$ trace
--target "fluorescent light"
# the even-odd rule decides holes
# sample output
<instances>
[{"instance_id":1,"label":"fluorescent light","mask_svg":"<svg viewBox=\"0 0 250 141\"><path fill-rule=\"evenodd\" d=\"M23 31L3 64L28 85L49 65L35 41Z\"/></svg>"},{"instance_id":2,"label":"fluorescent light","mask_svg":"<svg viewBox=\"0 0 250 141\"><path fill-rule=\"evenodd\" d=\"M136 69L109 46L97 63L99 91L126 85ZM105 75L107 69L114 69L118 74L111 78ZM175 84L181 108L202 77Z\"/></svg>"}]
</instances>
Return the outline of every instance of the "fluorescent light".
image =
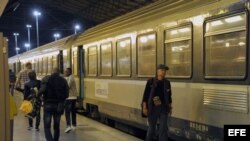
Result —
<instances>
[{"instance_id":1,"label":"fluorescent light","mask_svg":"<svg viewBox=\"0 0 250 141\"><path fill-rule=\"evenodd\" d=\"M109 48L107 47L112 47L108 44L107 45L103 45L101 46L102 50L105 50Z\"/></svg>"},{"instance_id":2,"label":"fluorescent light","mask_svg":"<svg viewBox=\"0 0 250 141\"><path fill-rule=\"evenodd\" d=\"M173 35L178 34L178 31L176 30L172 30L171 33Z\"/></svg>"},{"instance_id":3,"label":"fluorescent light","mask_svg":"<svg viewBox=\"0 0 250 141\"><path fill-rule=\"evenodd\" d=\"M211 25L214 26L222 25L224 23L220 20L216 21L211 22Z\"/></svg>"},{"instance_id":4,"label":"fluorescent light","mask_svg":"<svg viewBox=\"0 0 250 141\"><path fill-rule=\"evenodd\" d=\"M122 48L126 47L126 43L127 42L123 41L121 43L120 41L120 45Z\"/></svg>"},{"instance_id":5,"label":"fluorescent light","mask_svg":"<svg viewBox=\"0 0 250 141\"><path fill-rule=\"evenodd\" d=\"M152 35L148 35L148 38L151 39L155 39L155 35L153 33Z\"/></svg>"},{"instance_id":6,"label":"fluorescent light","mask_svg":"<svg viewBox=\"0 0 250 141\"><path fill-rule=\"evenodd\" d=\"M223 40L216 40L216 43L223 43L225 41Z\"/></svg>"},{"instance_id":7,"label":"fluorescent light","mask_svg":"<svg viewBox=\"0 0 250 141\"><path fill-rule=\"evenodd\" d=\"M183 29L179 29L179 33L180 32L184 33L190 31L190 28L181 28Z\"/></svg>"},{"instance_id":8,"label":"fluorescent light","mask_svg":"<svg viewBox=\"0 0 250 141\"><path fill-rule=\"evenodd\" d=\"M242 19L242 17L240 16L235 16L233 17L227 18L224 20L228 23L231 23L241 21Z\"/></svg>"},{"instance_id":9,"label":"fluorescent light","mask_svg":"<svg viewBox=\"0 0 250 141\"><path fill-rule=\"evenodd\" d=\"M245 44L245 42L239 42L239 46L244 46Z\"/></svg>"}]
</instances>

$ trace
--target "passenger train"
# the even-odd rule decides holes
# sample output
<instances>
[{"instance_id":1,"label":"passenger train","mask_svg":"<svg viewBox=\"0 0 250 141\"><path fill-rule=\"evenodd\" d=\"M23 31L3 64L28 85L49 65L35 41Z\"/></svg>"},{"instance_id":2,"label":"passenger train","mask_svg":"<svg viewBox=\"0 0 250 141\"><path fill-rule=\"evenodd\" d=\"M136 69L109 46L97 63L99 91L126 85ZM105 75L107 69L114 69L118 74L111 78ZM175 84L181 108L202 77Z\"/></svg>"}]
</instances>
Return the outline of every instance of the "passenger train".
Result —
<instances>
[{"instance_id":1,"label":"passenger train","mask_svg":"<svg viewBox=\"0 0 250 141\"><path fill-rule=\"evenodd\" d=\"M32 62L33 68L40 78L51 73L52 67L58 67L62 70L68 67L73 67L73 72L77 79L79 94L83 99L84 107L92 114L97 113L102 117L112 119L118 123L123 123L137 128L146 129L147 125L146 119L141 117L141 103L146 82L151 77L155 76L157 64L166 63L170 69L166 76L171 82L172 87L173 109L172 115L169 119L169 133L171 138L178 140L223 141L223 129L225 124L250 124L249 103L250 78L248 74L250 70L249 45L249 16L250 2L246 0L160 0L152 4L89 29L79 34L70 36L34 49L16 56L9 58L9 67L17 72L23 67L25 62Z\"/></svg>"}]
</instances>

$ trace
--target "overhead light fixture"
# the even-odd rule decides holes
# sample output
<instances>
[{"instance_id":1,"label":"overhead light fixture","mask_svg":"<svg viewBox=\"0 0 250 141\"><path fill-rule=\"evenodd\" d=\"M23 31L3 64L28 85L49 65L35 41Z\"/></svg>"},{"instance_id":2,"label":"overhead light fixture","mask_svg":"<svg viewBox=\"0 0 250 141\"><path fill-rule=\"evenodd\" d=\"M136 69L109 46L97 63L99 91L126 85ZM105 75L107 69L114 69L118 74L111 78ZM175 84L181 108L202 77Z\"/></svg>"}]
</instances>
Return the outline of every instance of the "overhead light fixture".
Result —
<instances>
[{"instance_id":1,"label":"overhead light fixture","mask_svg":"<svg viewBox=\"0 0 250 141\"><path fill-rule=\"evenodd\" d=\"M126 48L126 43L127 42L124 41L120 42L120 46L124 48L125 46Z\"/></svg>"},{"instance_id":2,"label":"overhead light fixture","mask_svg":"<svg viewBox=\"0 0 250 141\"><path fill-rule=\"evenodd\" d=\"M178 31L176 30L172 30L171 32L171 36L172 35L178 34Z\"/></svg>"},{"instance_id":3,"label":"overhead light fixture","mask_svg":"<svg viewBox=\"0 0 250 141\"><path fill-rule=\"evenodd\" d=\"M148 39L155 39L155 34L151 34L153 35L148 35Z\"/></svg>"},{"instance_id":4,"label":"overhead light fixture","mask_svg":"<svg viewBox=\"0 0 250 141\"><path fill-rule=\"evenodd\" d=\"M148 41L147 37L144 36L140 38L140 40L142 43L146 43Z\"/></svg>"},{"instance_id":5,"label":"overhead light fixture","mask_svg":"<svg viewBox=\"0 0 250 141\"><path fill-rule=\"evenodd\" d=\"M245 44L245 42L239 42L239 46L244 46Z\"/></svg>"},{"instance_id":6,"label":"overhead light fixture","mask_svg":"<svg viewBox=\"0 0 250 141\"><path fill-rule=\"evenodd\" d=\"M224 23L220 20L216 21L211 22L211 25L214 26L218 26L223 24Z\"/></svg>"},{"instance_id":7,"label":"overhead light fixture","mask_svg":"<svg viewBox=\"0 0 250 141\"><path fill-rule=\"evenodd\" d=\"M178 32L186 33L184 32L189 32L190 30L190 28L183 28L178 30L180 31Z\"/></svg>"}]
</instances>

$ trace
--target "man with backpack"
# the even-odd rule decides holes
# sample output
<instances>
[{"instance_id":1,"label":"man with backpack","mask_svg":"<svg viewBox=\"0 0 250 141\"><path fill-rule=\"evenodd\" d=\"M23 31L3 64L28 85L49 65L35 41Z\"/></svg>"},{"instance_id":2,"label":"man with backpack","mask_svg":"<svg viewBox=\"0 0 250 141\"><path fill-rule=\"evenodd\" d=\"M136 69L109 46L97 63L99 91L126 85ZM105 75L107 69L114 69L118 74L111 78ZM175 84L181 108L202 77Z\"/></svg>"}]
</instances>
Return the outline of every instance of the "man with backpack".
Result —
<instances>
[{"instance_id":1,"label":"man with backpack","mask_svg":"<svg viewBox=\"0 0 250 141\"><path fill-rule=\"evenodd\" d=\"M28 130L32 130L33 126L33 117L36 117L36 126L35 128L38 132L39 130L40 120L40 116L41 102L40 98L37 98L38 92L39 91L41 82L36 78L36 73L33 71L32 71L28 73L29 81L25 83L24 88L24 100L27 100L31 102L33 106L33 111L27 115L29 118L29 125Z\"/></svg>"},{"instance_id":2,"label":"man with backpack","mask_svg":"<svg viewBox=\"0 0 250 141\"><path fill-rule=\"evenodd\" d=\"M51 75L49 76L44 77L42 80L41 88L39 92L39 96L43 94L44 108L44 129L45 133L46 141L57 141L59 140L60 132L60 120L64 110L64 103L67 98L68 98L69 92L69 87L66 80L62 77L61 78L59 70L58 68L54 68ZM52 137L51 128L51 121L53 117L54 125L54 134Z\"/></svg>"},{"instance_id":3,"label":"man with backpack","mask_svg":"<svg viewBox=\"0 0 250 141\"><path fill-rule=\"evenodd\" d=\"M172 113L172 108L171 103L172 105L172 99L171 86L169 81L165 78L166 72L169 68L163 64L161 64L157 66L157 74L155 78L152 78L148 80L146 85L142 102L142 113L144 117L148 117L148 123L149 125L146 138L146 141L152 141L155 134L156 124L157 126L157 121L159 121L159 134L158 132L159 137L159 141L167 141L168 139L168 134L167 129L168 129L167 125L168 115Z\"/></svg>"}]
</instances>

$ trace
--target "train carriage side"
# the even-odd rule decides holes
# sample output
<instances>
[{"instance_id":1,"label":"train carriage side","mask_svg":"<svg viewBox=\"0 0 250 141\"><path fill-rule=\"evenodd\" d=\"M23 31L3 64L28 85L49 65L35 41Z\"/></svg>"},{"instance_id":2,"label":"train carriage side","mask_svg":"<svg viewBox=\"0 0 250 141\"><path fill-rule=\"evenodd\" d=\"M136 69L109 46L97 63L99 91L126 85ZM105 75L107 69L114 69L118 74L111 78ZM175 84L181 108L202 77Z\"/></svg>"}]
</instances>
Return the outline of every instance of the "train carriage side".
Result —
<instances>
[{"instance_id":1,"label":"train carriage side","mask_svg":"<svg viewBox=\"0 0 250 141\"><path fill-rule=\"evenodd\" d=\"M160 63L165 63L170 66L170 70L167 76L171 81L172 86L174 111L169 123L170 127L171 138L185 138L189 140L212 140L216 141L223 140L223 124L249 124L249 78L247 74L249 72L248 47L248 8L249 3L245 1L227 0L220 1L193 1L189 3L183 3L172 9L166 5L158 7L160 9L165 9L160 12L152 12L150 16L144 11L145 15L135 20L131 17L131 24L125 24L104 28L100 30L97 28L81 35L77 40L75 46L83 46L85 54L84 63L84 70L85 74L84 83L84 102L92 113L91 116L99 116L96 112L98 111L101 116L111 118L117 121L141 128L145 129L146 125L146 120L141 118L140 105L147 78L154 76L156 65ZM75 61L72 57L72 63L81 61ZM80 70L76 66L75 70Z\"/></svg>"}]
</instances>

